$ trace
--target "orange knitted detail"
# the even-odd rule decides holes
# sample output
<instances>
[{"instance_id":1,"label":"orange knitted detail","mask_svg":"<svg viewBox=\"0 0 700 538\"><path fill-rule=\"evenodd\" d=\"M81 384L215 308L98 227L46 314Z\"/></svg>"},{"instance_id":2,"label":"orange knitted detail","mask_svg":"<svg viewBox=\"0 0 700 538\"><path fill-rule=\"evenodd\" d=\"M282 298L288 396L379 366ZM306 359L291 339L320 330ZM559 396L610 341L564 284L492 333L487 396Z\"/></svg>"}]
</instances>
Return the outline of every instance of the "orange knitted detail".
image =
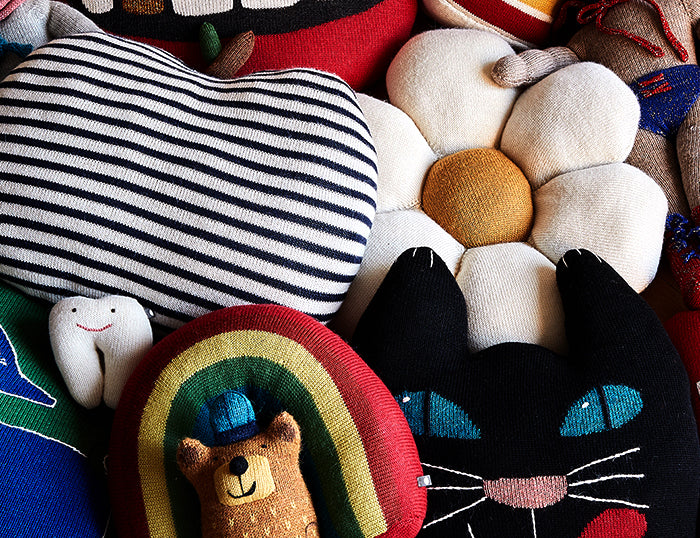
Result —
<instances>
[{"instance_id":1,"label":"orange knitted detail","mask_svg":"<svg viewBox=\"0 0 700 538\"><path fill-rule=\"evenodd\" d=\"M520 169L501 152L493 149L473 149L456 153L437 161L430 170L424 184L422 199L424 211L466 248L509 242L524 241L530 232L533 216L533 207L530 185Z\"/></svg>"},{"instance_id":2,"label":"orange knitted detail","mask_svg":"<svg viewBox=\"0 0 700 538\"><path fill-rule=\"evenodd\" d=\"M124 11L140 15L152 15L164 12L164 0L123 0L123 9Z\"/></svg>"}]
</instances>

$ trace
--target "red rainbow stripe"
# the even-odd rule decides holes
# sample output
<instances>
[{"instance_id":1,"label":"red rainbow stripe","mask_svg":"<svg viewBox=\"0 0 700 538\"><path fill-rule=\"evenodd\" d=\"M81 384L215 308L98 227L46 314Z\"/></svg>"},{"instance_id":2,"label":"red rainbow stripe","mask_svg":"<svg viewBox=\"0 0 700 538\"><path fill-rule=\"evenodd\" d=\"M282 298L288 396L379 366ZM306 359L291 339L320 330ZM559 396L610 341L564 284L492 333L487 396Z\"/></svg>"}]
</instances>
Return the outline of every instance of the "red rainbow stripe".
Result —
<instances>
[{"instance_id":1,"label":"red rainbow stripe","mask_svg":"<svg viewBox=\"0 0 700 538\"><path fill-rule=\"evenodd\" d=\"M222 334L238 331L257 331L277 335L300 345L318 362L333 381L361 438L372 481L386 526L383 536L396 538L414 536L420 528L425 512L425 490L417 488L416 477L422 474L414 442L401 411L386 387L342 339L310 317L284 307L267 305L237 307L221 310L193 321L159 343L144 360L128 383L115 418L110 455L110 483L113 499L118 500L115 513L118 529L123 536L150 536L138 466L140 448L138 442L143 414L158 379L174 357L179 357L194 345ZM355 514L360 521L366 515Z\"/></svg>"}]
</instances>

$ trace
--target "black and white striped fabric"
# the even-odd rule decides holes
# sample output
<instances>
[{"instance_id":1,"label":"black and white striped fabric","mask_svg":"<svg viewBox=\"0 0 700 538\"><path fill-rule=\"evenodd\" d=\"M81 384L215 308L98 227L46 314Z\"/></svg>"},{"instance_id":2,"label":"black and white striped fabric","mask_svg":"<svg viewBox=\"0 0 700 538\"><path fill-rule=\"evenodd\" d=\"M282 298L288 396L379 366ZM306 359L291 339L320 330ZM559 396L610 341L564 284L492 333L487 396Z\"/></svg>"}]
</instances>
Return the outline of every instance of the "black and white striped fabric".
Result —
<instances>
[{"instance_id":1,"label":"black and white striped fabric","mask_svg":"<svg viewBox=\"0 0 700 538\"><path fill-rule=\"evenodd\" d=\"M171 327L223 306L250 303L279 303L326 321L336 312L361 262L375 211L377 166L373 143L353 92L339 77L308 69L261 73L225 82L191 70L174 57L155 48L103 34L86 34L52 41L36 51L0 84L0 277L32 294L54 301L73 295L96 297L115 293L135 297L156 313L155 323Z\"/></svg>"}]
</instances>

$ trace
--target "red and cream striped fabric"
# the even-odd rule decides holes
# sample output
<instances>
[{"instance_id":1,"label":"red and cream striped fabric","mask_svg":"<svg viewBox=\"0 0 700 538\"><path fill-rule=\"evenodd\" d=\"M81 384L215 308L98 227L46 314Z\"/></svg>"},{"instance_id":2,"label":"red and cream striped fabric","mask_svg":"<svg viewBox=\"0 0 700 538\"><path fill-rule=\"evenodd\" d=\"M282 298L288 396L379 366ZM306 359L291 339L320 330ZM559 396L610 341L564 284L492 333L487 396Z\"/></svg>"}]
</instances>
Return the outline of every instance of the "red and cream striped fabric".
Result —
<instances>
[{"instance_id":1,"label":"red and cream striped fabric","mask_svg":"<svg viewBox=\"0 0 700 538\"><path fill-rule=\"evenodd\" d=\"M528 48L545 44L548 38L560 0L424 0L425 7L432 17L442 24L449 26L476 28L495 31L503 36L512 45Z\"/></svg>"}]
</instances>

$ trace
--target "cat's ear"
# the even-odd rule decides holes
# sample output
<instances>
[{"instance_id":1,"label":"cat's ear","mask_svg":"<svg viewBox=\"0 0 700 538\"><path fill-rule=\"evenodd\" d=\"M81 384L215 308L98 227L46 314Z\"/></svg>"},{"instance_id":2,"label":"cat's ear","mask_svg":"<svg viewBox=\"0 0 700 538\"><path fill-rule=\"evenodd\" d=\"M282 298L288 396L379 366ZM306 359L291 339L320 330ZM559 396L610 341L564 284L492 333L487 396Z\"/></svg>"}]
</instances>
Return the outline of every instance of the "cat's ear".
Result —
<instances>
[{"instance_id":1,"label":"cat's ear","mask_svg":"<svg viewBox=\"0 0 700 538\"><path fill-rule=\"evenodd\" d=\"M557 282L564 307L566 330L572 360L593 361L606 361L602 371L630 368L640 357L654 356L661 359L673 349L659 319L649 305L624 280L610 265L591 252L584 250L570 250L560 260L556 269Z\"/></svg>"},{"instance_id":2,"label":"cat's ear","mask_svg":"<svg viewBox=\"0 0 700 538\"><path fill-rule=\"evenodd\" d=\"M429 248L423 247L406 250L394 263L359 322L352 341L353 346L360 355L395 394L404 390L417 390L425 387L427 383L425 376L432 371L448 372L459 366L468 357L467 336L467 311L464 297L453 275L439 256Z\"/></svg>"}]
</instances>

